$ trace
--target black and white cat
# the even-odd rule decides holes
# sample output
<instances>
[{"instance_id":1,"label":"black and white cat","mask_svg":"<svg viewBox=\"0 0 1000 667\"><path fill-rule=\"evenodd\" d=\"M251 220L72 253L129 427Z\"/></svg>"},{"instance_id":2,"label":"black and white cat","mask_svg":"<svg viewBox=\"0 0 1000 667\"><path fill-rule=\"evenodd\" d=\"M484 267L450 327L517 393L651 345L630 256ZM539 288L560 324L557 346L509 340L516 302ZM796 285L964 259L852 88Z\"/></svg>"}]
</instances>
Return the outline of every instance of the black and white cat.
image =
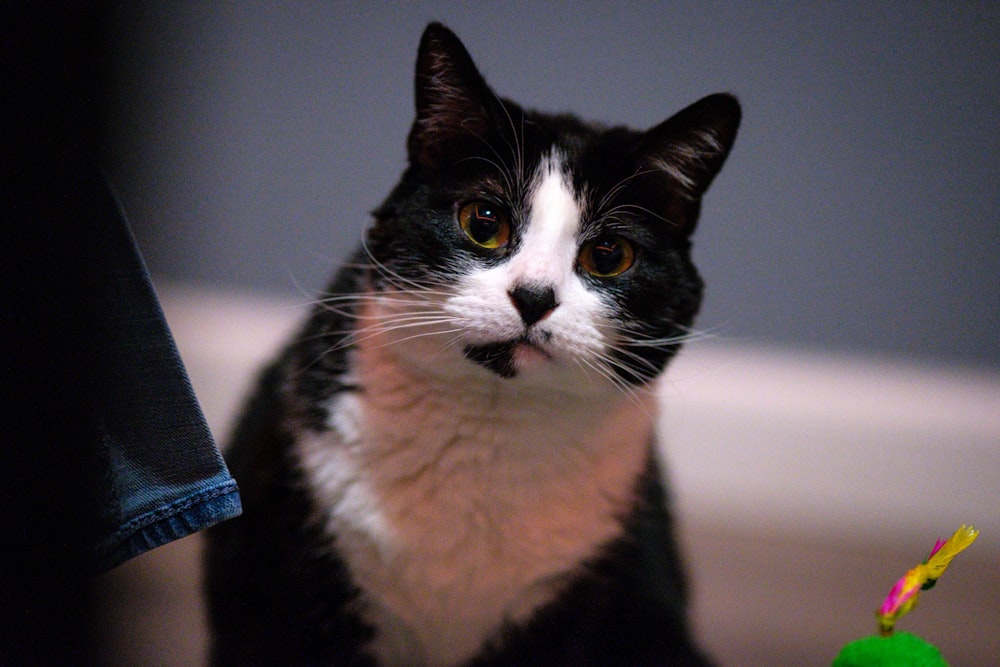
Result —
<instances>
[{"instance_id":1,"label":"black and white cat","mask_svg":"<svg viewBox=\"0 0 1000 667\"><path fill-rule=\"evenodd\" d=\"M416 68L416 118L408 139L409 168L381 207L361 249L338 275L284 353L265 371L234 436L228 459L241 487L245 516L210 530L206 575L217 665L705 665L686 628L684 582L655 454L655 381L687 335L700 303L702 283L688 256L703 194L730 151L740 119L739 105L730 95L709 96L645 133L582 122L574 117L531 112L492 93L456 36L435 23L423 35Z\"/></svg>"}]
</instances>

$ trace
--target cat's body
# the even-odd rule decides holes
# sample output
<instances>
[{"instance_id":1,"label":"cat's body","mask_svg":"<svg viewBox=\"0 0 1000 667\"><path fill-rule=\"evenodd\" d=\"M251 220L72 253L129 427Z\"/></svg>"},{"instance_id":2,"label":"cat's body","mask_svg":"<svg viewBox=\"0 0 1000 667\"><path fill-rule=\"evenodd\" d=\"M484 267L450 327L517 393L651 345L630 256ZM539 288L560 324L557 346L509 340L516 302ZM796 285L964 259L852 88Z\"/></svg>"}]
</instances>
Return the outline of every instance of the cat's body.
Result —
<instances>
[{"instance_id":1,"label":"cat's body","mask_svg":"<svg viewBox=\"0 0 1000 667\"><path fill-rule=\"evenodd\" d=\"M738 105L728 96L709 97L647 133L588 125L573 118L528 112L491 94L455 35L435 24L424 34L417 66L417 118L409 140L410 168L379 210L364 247L341 272L285 353L266 372L234 436L228 460L241 486L245 516L210 531L207 576L216 660L219 664L578 665L705 665L686 632L684 585L655 455L655 379L678 347L700 304L701 283L689 259L689 241L702 195L726 157L739 121Z\"/></svg>"}]
</instances>

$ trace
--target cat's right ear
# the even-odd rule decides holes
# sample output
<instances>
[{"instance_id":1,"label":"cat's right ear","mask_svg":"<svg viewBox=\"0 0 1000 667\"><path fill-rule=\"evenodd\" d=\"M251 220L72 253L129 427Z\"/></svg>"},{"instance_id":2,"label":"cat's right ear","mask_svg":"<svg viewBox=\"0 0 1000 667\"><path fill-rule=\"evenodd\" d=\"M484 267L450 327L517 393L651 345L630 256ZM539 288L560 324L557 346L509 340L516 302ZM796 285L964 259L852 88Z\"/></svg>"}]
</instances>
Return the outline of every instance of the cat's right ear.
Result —
<instances>
[{"instance_id":1,"label":"cat's right ear","mask_svg":"<svg viewBox=\"0 0 1000 667\"><path fill-rule=\"evenodd\" d=\"M496 98L477 69L468 52L455 34L439 23L431 23L426 29L421 39L416 66L415 88L416 98L416 117L408 138L408 150L411 163L429 169L437 169L465 154L476 145L487 141L492 124L492 109L497 103Z\"/></svg>"}]
</instances>

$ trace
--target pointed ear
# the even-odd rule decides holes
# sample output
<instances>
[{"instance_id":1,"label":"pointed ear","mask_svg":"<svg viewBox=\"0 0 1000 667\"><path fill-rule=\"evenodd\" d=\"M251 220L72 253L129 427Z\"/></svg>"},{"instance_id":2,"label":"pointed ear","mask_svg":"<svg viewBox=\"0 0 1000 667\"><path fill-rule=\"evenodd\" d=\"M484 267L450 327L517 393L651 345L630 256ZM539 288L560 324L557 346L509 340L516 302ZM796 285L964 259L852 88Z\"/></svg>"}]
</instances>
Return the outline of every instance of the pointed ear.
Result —
<instances>
[{"instance_id":1,"label":"pointed ear","mask_svg":"<svg viewBox=\"0 0 1000 667\"><path fill-rule=\"evenodd\" d=\"M495 96L481 76L467 51L455 34L441 24L432 23L426 29L421 40L417 58L415 84L416 91L416 117L408 139L410 163L435 170L467 151L468 147L485 142L493 124L492 108L497 104Z\"/></svg>"},{"instance_id":2,"label":"pointed ear","mask_svg":"<svg viewBox=\"0 0 1000 667\"><path fill-rule=\"evenodd\" d=\"M736 98L727 94L716 94L704 98L686 108L646 133L641 150L641 166L663 174L674 181L681 191L692 199L697 199L704 193L721 168L734 142L741 117L741 110Z\"/></svg>"},{"instance_id":3,"label":"pointed ear","mask_svg":"<svg viewBox=\"0 0 1000 667\"><path fill-rule=\"evenodd\" d=\"M717 94L703 98L647 132L641 142L638 151L638 178L658 201L664 217L685 234L693 231L700 209L700 199L722 167L734 142L741 119L740 105L732 95Z\"/></svg>"}]
</instances>

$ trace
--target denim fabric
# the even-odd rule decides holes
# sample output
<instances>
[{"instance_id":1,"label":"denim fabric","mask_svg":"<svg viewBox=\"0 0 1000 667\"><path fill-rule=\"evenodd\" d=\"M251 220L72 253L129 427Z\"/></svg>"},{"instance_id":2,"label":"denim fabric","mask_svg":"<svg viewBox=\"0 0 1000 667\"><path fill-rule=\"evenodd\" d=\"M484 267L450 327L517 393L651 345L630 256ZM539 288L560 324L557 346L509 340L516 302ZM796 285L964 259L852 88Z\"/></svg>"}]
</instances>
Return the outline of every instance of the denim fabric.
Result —
<instances>
[{"instance_id":1,"label":"denim fabric","mask_svg":"<svg viewBox=\"0 0 1000 667\"><path fill-rule=\"evenodd\" d=\"M0 89L4 94L0 139L0 665L103 665L97 633L102 588L108 581L93 575L129 557L239 513L238 495L196 403L122 212L97 168L105 129L107 55L103 41L111 6L100 2L40 3L0 3Z\"/></svg>"},{"instance_id":2,"label":"denim fabric","mask_svg":"<svg viewBox=\"0 0 1000 667\"><path fill-rule=\"evenodd\" d=\"M239 492L213 440L171 336L145 266L120 207L104 178L95 169L83 167L60 174L35 192L20 194L13 212L23 219L16 230L18 256L13 258L15 291L3 308L5 324L12 324L12 344L3 349L11 387L0 396L0 405L14 413L13 431L4 431L0 419L0 437L9 436L5 472L14 478L0 490L0 499L17 536L23 535L25 553L60 551L71 564L89 572L104 571L146 551L240 514Z\"/></svg>"},{"instance_id":3,"label":"denim fabric","mask_svg":"<svg viewBox=\"0 0 1000 667\"><path fill-rule=\"evenodd\" d=\"M99 492L99 532L94 555L96 569L105 570L144 552L240 514L239 493L211 436L195 397L157 300L146 269L119 207L108 193L106 223L97 231L103 240L91 266L102 277L89 288L87 318L95 336L90 367L93 391L90 397L101 451L96 453L107 471Z\"/></svg>"}]
</instances>

